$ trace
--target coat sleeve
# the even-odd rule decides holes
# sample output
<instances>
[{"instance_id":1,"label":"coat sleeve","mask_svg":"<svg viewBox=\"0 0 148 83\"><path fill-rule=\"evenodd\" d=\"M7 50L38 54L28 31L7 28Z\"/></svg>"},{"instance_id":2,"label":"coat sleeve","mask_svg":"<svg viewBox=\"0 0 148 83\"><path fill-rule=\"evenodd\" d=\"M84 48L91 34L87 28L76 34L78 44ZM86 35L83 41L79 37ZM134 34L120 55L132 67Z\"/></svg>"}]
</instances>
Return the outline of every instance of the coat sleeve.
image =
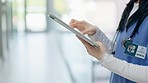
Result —
<instances>
[{"instance_id":1,"label":"coat sleeve","mask_svg":"<svg viewBox=\"0 0 148 83\"><path fill-rule=\"evenodd\" d=\"M104 54L106 55L102 58L101 63L104 67L113 72L121 76L133 81L140 83L148 83L148 66L134 65L136 64L129 63L123 60L118 59L109 54Z\"/></svg>"},{"instance_id":2,"label":"coat sleeve","mask_svg":"<svg viewBox=\"0 0 148 83\"><path fill-rule=\"evenodd\" d=\"M112 44L113 45L111 40L98 28L97 29L96 35L95 33L93 36L89 36L91 40L95 42L99 41L103 43L107 49L107 53L111 54L112 50L112 46L113 48Z\"/></svg>"}]
</instances>

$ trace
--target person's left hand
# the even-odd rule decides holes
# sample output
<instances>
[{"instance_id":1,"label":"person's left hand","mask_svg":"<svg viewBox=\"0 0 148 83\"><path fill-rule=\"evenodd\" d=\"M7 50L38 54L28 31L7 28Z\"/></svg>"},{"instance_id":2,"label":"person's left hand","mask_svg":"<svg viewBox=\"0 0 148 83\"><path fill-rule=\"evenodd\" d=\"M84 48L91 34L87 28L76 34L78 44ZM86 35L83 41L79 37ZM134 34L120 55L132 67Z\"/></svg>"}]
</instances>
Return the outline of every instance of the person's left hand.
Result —
<instances>
[{"instance_id":1,"label":"person's left hand","mask_svg":"<svg viewBox=\"0 0 148 83\"><path fill-rule=\"evenodd\" d=\"M104 45L100 42L96 42L96 45L97 43L100 47L97 49L91 45L81 38L77 36L79 40L83 43L86 48L88 53L90 54L88 55L91 55L99 60L101 60L105 53L106 53L106 49Z\"/></svg>"}]
</instances>

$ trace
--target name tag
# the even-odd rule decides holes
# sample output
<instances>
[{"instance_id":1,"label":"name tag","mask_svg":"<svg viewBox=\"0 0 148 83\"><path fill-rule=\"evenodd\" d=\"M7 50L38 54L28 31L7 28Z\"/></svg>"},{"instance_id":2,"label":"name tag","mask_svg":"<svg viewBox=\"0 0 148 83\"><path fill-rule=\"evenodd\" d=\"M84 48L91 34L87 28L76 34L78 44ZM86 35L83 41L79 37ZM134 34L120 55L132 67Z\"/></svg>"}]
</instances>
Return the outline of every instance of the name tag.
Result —
<instances>
[{"instance_id":1,"label":"name tag","mask_svg":"<svg viewBox=\"0 0 148 83\"><path fill-rule=\"evenodd\" d=\"M137 51L135 55L135 57L141 58L144 59L146 58L147 48L142 46L138 46Z\"/></svg>"},{"instance_id":2,"label":"name tag","mask_svg":"<svg viewBox=\"0 0 148 83\"><path fill-rule=\"evenodd\" d=\"M132 56L139 58L144 59L146 58L147 50L147 48L145 47L134 44L131 42L130 41L127 45L127 46L124 53L129 55Z\"/></svg>"}]
</instances>

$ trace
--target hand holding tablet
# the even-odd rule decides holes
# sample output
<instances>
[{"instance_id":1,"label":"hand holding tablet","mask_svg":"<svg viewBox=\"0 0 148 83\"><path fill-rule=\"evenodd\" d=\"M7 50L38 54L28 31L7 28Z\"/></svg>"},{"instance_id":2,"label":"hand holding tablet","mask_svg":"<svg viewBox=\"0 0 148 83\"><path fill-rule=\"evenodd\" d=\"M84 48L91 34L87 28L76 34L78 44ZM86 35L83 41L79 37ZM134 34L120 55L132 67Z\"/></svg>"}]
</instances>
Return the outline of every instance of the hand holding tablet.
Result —
<instances>
[{"instance_id":1,"label":"hand holding tablet","mask_svg":"<svg viewBox=\"0 0 148 83\"><path fill-rule=\"evenodd\" d=\"M68 25L61 20L59 18L52 14L49 14L48 16L61 25L69 30L75 34L79 37L86 41L87 42L91 45L95 47L97 50L99 47L99 45L89 39L79 32L77 31L73 28ZM84 34L85 34L85 33L84 32Z\"/></svg>"}]
</instances>

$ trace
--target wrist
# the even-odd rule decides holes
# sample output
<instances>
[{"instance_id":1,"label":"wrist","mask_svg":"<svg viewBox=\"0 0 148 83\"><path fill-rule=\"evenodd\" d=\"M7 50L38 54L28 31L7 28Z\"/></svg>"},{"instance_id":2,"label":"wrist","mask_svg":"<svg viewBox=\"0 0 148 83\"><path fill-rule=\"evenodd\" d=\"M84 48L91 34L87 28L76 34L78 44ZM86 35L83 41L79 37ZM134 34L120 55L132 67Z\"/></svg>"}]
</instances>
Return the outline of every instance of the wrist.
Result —
<instances>
[{"instance_id":1,"label":"wrist","mask_svg":"<svg viewBox=\"0 0 148 83\"><path fill-rule=\"evenodd\" d=\"M100 61L102 61L104 57L106 54L107 53L102 53L104 54L100 54L99 57L96 58Z\"/></svg>"},{"instance_id":2,"label":"wrist","mask_svg":"<svg viewBox=\"0 0 148 83\"><path fill-rule=\"evenodd\" d=\"M101 64L102 63L108 55L108 53L104 53L100 59Z\"/></svg>"}]
</instances>

